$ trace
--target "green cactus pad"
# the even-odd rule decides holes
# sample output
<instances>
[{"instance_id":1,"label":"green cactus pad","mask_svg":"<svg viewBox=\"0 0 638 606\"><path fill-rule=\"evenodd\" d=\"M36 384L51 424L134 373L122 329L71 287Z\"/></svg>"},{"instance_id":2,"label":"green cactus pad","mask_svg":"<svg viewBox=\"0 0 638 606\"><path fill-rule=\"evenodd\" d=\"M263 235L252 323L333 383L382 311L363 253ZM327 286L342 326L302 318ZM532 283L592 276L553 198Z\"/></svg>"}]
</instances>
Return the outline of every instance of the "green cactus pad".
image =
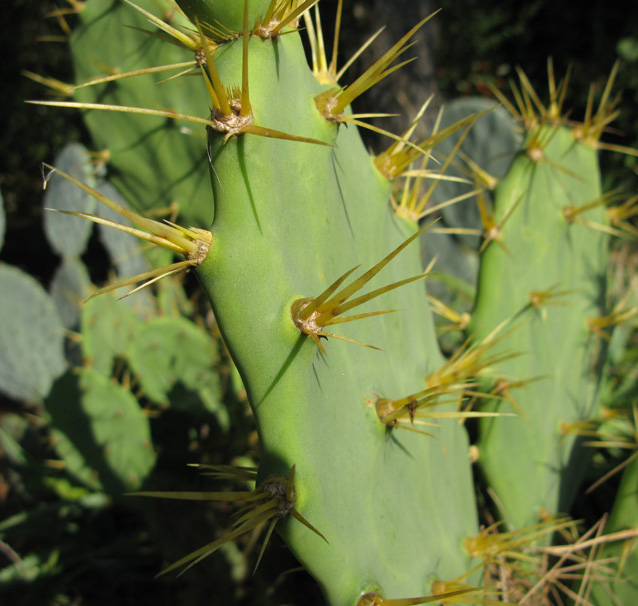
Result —
<instances>
[{"instance_id":1,"label":"green cactus pad","mask_svg":"<svg viewBox=\"0 0 638 606\"><path fill-rule=\"evenodd\" d=\"M433 238L414 223L428 214L421 204L411 207L404 176L419 183L420 150L404 137L375 159L364 147L356 128L366 116L356 116L347 105L393 70L423 21L349 86L324 55L318 15L303 22L310 42L304 47L296 30L299 14L312 0L177 0L194 24L165 12L161 19L128 10L131 4L93 0L85 5L73 43L80 81L107 72L187 60L180 68L198 76L158 82L172 72L158 71L74 91L76 100L140 107L134 112L85 112L117 188L137 209L156 209L178 201L184 226L163 226L200 280L251 404L259 436L259 471L212 465L212 476L257 481L258 500L243 493L175 493L174 498L250 500L230 533L179 559L166 572L195 564L229 540L266 522L278 531L333 606L434 601L433 593L480 582L483 563L486 589L474 603L516 600L543 574L529 543L549 543L549 535L577 524L555 519L569 510L588 458L578 433L595 415L605 348L592 330L603 310L607 257L606 212L597 160L598 137L616 113L608 84L597 112L590 105L583 126L567 121L563 110L566 82L556 85L550 63L550 103L545 107L522 72L514 103L495 93L528 133L522 142L501 107L489 112L468 135L460 130L472 120L440 125L437 135L418 145L446 158L460 135L473 164L501 179L495 190L479 195L478 213L467 203L441 211L446 222L476 231L459 255L448 237ZM82 426L92 442L82 451L68 424L58 447L66 443L75 467L97 468L103 485L121 485L124 455L114 462L102 448L115 438L115 419L107 418L108 432L93 435L90 423L113 388L115 403L129 399L122 385L107 382L117 356L149 402L191 412L193 404L221 417L215 342L193 323L172 316L177 309L196 309L173 278L158 285L157 307L163 315L141 323L132 314L120 317L107 305L83 311L83 349L87 368L80 377L64 376L50 408L63 420L59 395L73 392L83 408ZM480 257L477 296L466 341L446 362L440 351L424 282L419 240L449 258L440 264L469 300L474 293L475 260ZM519 412L517 418L480 418L476 448L482 469L478 500L472 480L469 441L460 416L474 416L480 389L491 390L483 414ZM443 119L452 122L493 102L465 100L451 106ZM435 194L436 203L474 188L441 182ZM189 223L204 227L212 219L209 237L181 242ZM121 25L146 28L147 17L162 33L146 37ZM480 533L476 504L496 522ZM462 308L448 313L459 329L470 321ZM489 593L504 577L513 579L506 596ZM128 245L105 243L113 260ZM457 134L437 150L433 145L454 130ZM206 132L194 136L190 124L206 124ZM117 330L103 328L101 318L117 321ZM142 8L156 11L155 2L143 0ZM308 68L306 50L311 49L314 71ZM369 591L384 597L359 601ZM491 191L494 182L484 177L483 188ZM129 442L139 448L139 434Z\"/></svg>"},{"instance_id":2,"label":"green cactus pad","mask_svg":"<svg viewBox=\"0 0 638 606\"><path fill-rule=\"evenodd\" d=\"M620 485L616 494L616 500L604 530L606 534L630 531L624 541L620 540L604 546L599 556L600 559L609 558L618 562L622 562L622 569L614 579L598 579L593 584L592 597L596 606L614 606L618 604L631 604L638 593L638 553L635 548L636 537L631 535L631 531L635 532L638 528L638 501L636 497L636 487L638 483L638 459L634 457L624 471Z\"/></svg>"},{"instance_id":3,"label":"green cactus pad","mask_svg":"<svg viewBox=\"0 0 638 606\"><path fill-rule=\"evenodd\" d=\"M104 489L111 493L115 493L138 488L153 468L155 457L152 447L149 421L132 393L117 383L90 368L78 374L67 373L55 385L45 403L45 408L49 417L52 439L57 452L64 461L68 472L91 487Z\"/></svg>"},{"instance_id":4,"label":"green cactus pad","mask_svg":"<svg viewBox=\"0 0 638 606\"><path fill-rule=\"evenodd\" d=\"M129 347L138 323L138 318L131 308L118 302L116 298L110 295L102 295L87 302L82 311L81 323L82 335L82 348L85 364L106 376L111 376L114 358L118 356L124 356Z\"/></svg>"},{"instance_id":5,"label":"green cactus pad","mask_svg":"<svg viewBox=\"0 0 638 606\"><path fill-rule=\"evenodd\" d=\"M80 317L81 303L88 296L91 285L90 277L87 269L82 260L76 257L65 257L53 276L49 289L51 296L55 302L64 327L72 330L78 323Z\"/></svg>"},{"instance_id":6,"label":"green cactus pad","mask_svg":"<svg viewBox=\"0 0 638 606\"><path fill-rule=\"evenodd\" d=\"M0 354L0 389L17 400L39 401L47 395L54 380L62 374L66 368L66 361L64 355L64 328L54 302L44 289L30 276L18 269L6 264L0 264Z\"/></svg>"},{"instance_id":7,"label":"green cactus pad","mask_svg":"<svg viewBox=\"0 0 638 606\"><path fill-rule=\"evenodd\" d=\"M85 250L92 231L92 224L80 218L71 217L55 212L44 212L44 228L46 236L54 251L62 256L80 256ZM48 181L43 201L44 209L71 211L94 212L97 203L93 198L58 175L53 175ZM66 146L54 161L56 167L93 187L95 182L91 160L87 150L80 144L74 143Z\"/></svg>"},{"instance_id":8,"label":"green cactus pad","mask_svg":"<svg viewBox=\"0 0 638 606\"><path fill-rule=\"evenodd\" d=\"M587 459L587 451L582 446L576 449L574 434L564 433L564 427L591 417L596 409L599 339L588 330L586 318L601 315L601 287L605 283L608 238L603 232L568 220L565 215L566 209L591 203L601 196L596 151L576 142L568 129L546 127L539 138L547 142L541 159L535 162L523 153L517 158L495 192L495 219L498 223L509 212L498 239L490 244L482 255L478 295L473 316L473 328L478 338L486 335L509 317L518 325L501 344L502 349L520 355L499 365L494 373L513 381L534 380L534 388L511 391L525 417L482 422L480 444L480 462L504 508L507 519L517 528L535 523L542 512L556 513L567 511ZM589 220L605 223L604 209L598 208L587 214ZM546 293L547 299L535 305L532 299L534 293Z\"/></svg>"},{"instance_id":9,"label":"green cactus pad","mask_svg":"<svg viewBox=\"0 0 638 606\"><path fill-rule=\"evenodd\" d=\"M404 430L388 430L378 419L373 405L376 397L401 397L425 388L425 375L442 364L422 281L407 285L368 303L362 311L403 310L380 318L370 318L334 329L340 334L382 348L382 352L332 339L324 345L328 355L322 355L313 341L296 330L290 314L294 298L316 296L346 271L360 264L359 276L417 231L415 226L393 216L389 202L391 184L377 172L356 131L325 122L315 109L313 96L322 90L307 68L298 36L287 35L272 43L250 39L250 69L261 76L251 81L251 98L256 124L332 143L335 148L245 135L223 142L223 135L211 134L210 143L216 211L211 252L199 269L200 280L211 299L222 333L243 378L257 421L264 458L259 474L286 473L295 465L299 513L326 537L326 542L293 519L280 527L293 552L322 585L330 604L354 604L362 592L375 588L390 597L424 595L433 577L451 578L469 570L469 559L461 552L461 537L478 532L465 434L458 422L443 423L436 440ZM370 290L422 273L418 245L397 256L364 290ZM226 85L238 85L241 45L234 43L216 55L219 74Z\"/></svg>"},{"instance_id":10,"label":"green cactus pad","mask_svg":"<svg viewBox=\"0 0 638 606\"><path fill-rule=\"evenodd\" d=\"M187 389L197 393L201 399L200 404L208 411L218 413L220 409L220 392L219 377L215 369L218 358L216 343L200 328L183 317L158 317L150 320L138 329L127 353L130 366L140 382L144 395L157 404L168 406L170 393L179 382ZM182 398L174 401L175 408L179 409L181 401L184 407L189 405L187 399Z\"/></svg>"}]
</instances>

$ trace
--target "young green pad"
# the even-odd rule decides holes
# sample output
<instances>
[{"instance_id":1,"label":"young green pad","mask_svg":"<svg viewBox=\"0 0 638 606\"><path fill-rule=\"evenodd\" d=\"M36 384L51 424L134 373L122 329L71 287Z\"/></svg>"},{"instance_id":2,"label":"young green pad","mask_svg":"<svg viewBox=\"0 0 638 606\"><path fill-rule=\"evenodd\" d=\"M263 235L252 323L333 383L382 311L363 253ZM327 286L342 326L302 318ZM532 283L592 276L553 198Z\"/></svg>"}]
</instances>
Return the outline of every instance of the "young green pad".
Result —
<instances>
[{"instance_id":1,"label":"young green pad","mask_svg":"<svg viewBox=\"0 0 638 606\"><path fill-rule=\"evenodd\" d=\"M295 464L299 513L325 536L325 541L294 522L284 522L279 530L299 560L320 583L331 605L355 604L360 594L372 589L388 596L425 595L433 576L452 578L470 570L469 558L461 551L461 537L478 532L464 429L454 420L442 424L436 439L387 429L378 419L372 403L375 393L413 393L425 388L424 376L442 365L422 281L417 281L386 293L362 306L361 313L398 309L397 313L363 319L333 330L363 343L374 343L382 352L335 340L324 344L326 356L312 339L297 330L290 313L295 299L317 296L353 266L365 272L417 232L416 225L394 217L389 200L391 184L377 172L356 131L326 121L315 108L314 97L323 90L307 67L299 36L292 34L270 41L250 39L250 95L256 124L330 143L333 147L247 135L226 138L211 131L208 144L214 171L212 179L216 208L211 251L198 270L203 287L208 293L225 340L245 382L258 425L263 458L259 477L285 472ZM423 273L418 246L412 244L378 273L365 288L367 292ZM213 58L225 87L240 86L242 48L239 41L219 49Z\"/></svg>"},{"instance_id":2,"label":"young green pad","mask_svg":"<svg viewBox=\"0 0 638 606\"><path fill-rule=\"evenodd\" d=\"M574 436L561 434L561 423L574 423L591 417L594 412L598 386L599 340L587 329L586 318L600 315L607 262L607 236L601 232L568 220L564 211L571 206L582 206L600 197L600 179L595 149L575 141L570 130L565 127L545 126L535 140L544 142L540 159L532 159L528 153L519 155L495 191L495 221L497 225L509 211L509 218L494 242L488 245L482 255L479 277L479 289L471 324L478 337L487 334L505 318L516 318L517 327L501 343L502 348L521 355L498 364L495 373L512 381L539 378L516 394L516 399L525 418L482 420L479 445L481 464L504 510L504 517L518 529L534 524L543 512L551 514L568 511L588 457L587 451ZM589 218L605 224L604 210L591 210ZM561 300L538 297L539 293L553 294L554 290L562 292Z\"/></svg>"}]
</instances>

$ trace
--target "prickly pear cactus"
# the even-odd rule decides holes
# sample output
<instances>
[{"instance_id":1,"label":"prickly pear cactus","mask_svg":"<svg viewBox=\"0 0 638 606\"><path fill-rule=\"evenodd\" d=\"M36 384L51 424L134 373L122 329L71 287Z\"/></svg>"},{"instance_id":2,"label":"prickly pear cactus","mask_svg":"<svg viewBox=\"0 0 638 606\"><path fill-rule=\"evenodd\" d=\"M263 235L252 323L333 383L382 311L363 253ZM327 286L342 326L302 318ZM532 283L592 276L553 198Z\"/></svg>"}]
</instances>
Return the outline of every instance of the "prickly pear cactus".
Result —
<instances>
[{"instance_id":1,"label":"prickly pear cactus","mask_svg":"<svg viewBox=\"0 0 638 606\"><path fill-rule=\"evenodd\" d=\"M355 81L345 85L337 65L337 45L328 63L315 0L177 0L183 14L160 18L142 6L89 0L74 47L90 49L90 31L108 32L127 14L150 21L161 33L148 38L150 46L167 37L185 53L172 67L187 71L175 81L197 82L206 99L192 95L183 109L176 98L169 109L156 102L132 106L119 97L100 98L131 86L141 74L147 100L168 83L149 84L161 66L125 71L72 88L77 100L47 103L89 110L89 121L99 132L101 116L118 116L120 130L148 119L171 122L157 133L175 135L175 123L205 128L207 139L201 154L183 158L179 147L169 150L184 177L204 157L210 169L210 189L197 188L190 215L195 228L156 222L133 213L62 170L58 173L139 227L121 229L185 257L183 261L145 273L152 282L182 270L195 270L246 388L259 433L261 457L258 469L216 466L209 472L216 479L255 483L251 491L195 493L145 492L142 496L244 502L244 507L228 534L183 557L165 571L189 568L244 532L267 524L267 538L275 527L333 605L416 604L434 601L493 604L521 598L526 579L500 597L501 586L476 587L483 565L486 578L506 574L534 575L541 558L518 553L536 543L547 545L554 532L573 537L575 525L560 516L569 506L582 472L583 448L572 429L595 415L604 348L600 346L608 228L596 157L600 133L613 111L606 90L598 113L576 128L563 117L564 84L557 87L550 74L550 104L546 109L523 75L518 107L504 101L526 130L521 149L495 190L493 209L481 188L486 182L474 164L482 239L478 292L467 341L447 361L439 350L430 304L455 322L452 310L427 298L418 240L435 227L420 224L431 212L426 206L439 176L447 169L477 115L469 115L415 143L411 131L391 136L389 148L374 158L366 151L356 127L366 127L365 116L354 114L350 103L400 66L412 38L428 19L418 24ZM138 332L129 359L152 400L168 399L173 372L196 386L207 385L206 369L195 354L207 346L178 323L162 319ZM498 522L480 533L466 422L479 418L478 459L509 530L498 531ZM100 135L122 177L121 187L146 205L132 189L135 175L116 163L143 146L144 135L125 145L105 127ZM426 164L437 144L456 133L459 140L433 170ZM170 355L187 342L193 356L172 362ZM312 62L309 68L299 30L307 29ZM154 343L167 353L159 374ZM125 63L142 48L121 46ZM215 216L208 230L195 219ZM78 215L104 224L102 219L80 211Z\"/></svg>"},{"instance_id":2,"label":"prickly pear cactus","mask_svg":"<svg viewBox=\"0 0 638 606\"><path fill-rule=\"evenodd\" d=\"M595 149L575 139L573 132L561 126L550 126L533 130L521 155L513 162L508 174L499 184L495 193L493 241L483 254L479 279L479 287L471 327L479 338L495 329L505 316L514 318L521 324L499 345L518 355L499 365L498 372L503 374L498 389L507 391L512 377L534 379L534 388L513 392L522 415L514 421L502 418L500 423L482 422L479 444L481 464L511 521L518 528L533 524L542 512L570 511L571 502L587 464L586 449L573 447L577 436L569 428L594 416L600 374L599 337L589 329L588 320L603 315L604 284L606 279L608 239L606 234L574 221L579 208L590 202L600 200L602 196ZM606 225L605 209L599 207L588 212L588 219ZM524 485L515 480L521 473L527 478Z\"/></svg>"},{"instance_id":3,"label":"prickly pear cactus","mask_svg":"<svg viewBox=\"0 0 638 606\"><path fill-rule=\"evenodd\" d=\"M460 537L477 532L468 456L450 456L467 451L467 441L459 424L448 420L439 441L383 424L375 409L380 399L397 400L426 390L425 376L442 364L422 283L407 284L364 306L366 295L422 273L417 245L399 253L377 277L378 262L417 233L417 224L393 216L387 203L391 184L370 161L353 163L352 157L367 157L356 132L320 116L313 99L324 92L307 69L299 41L291 35L271 40L251 39L250 61L256 65L261 79L251 79L251 101L255 123L261 115L268 127L329 143L320 145L240 135L225 141L225 133L210 132L209 147L216 175L214 189L216 219L211 229L213 247L198 271L234 359L244 379L258 421L263 455L260 471L263 478L296 467L297 510L323 534L325 541L291 519L281 529L294 553L322 585L331 604L355 603L361 594L373 590L391 598L428 594L432 578L455 578L470 565L460 546ZM237 86L242 47L236 42L216 62L222 81ZM399 541L384 532L382 520L390 521L411 502L422 504L409 518L405 535ZM342 320L361 314L375 314L402 308L381 324L374 316L333 329ZM378 347L381 351L332 338L332 329L340 336ZM422 542L438 544L437 553L423 554ZM453 521L446 516L450 506L462 509ZM286 91L297 90L294 102ZM406 484L400 477L416 478ZM348 280L335 285L348 272ZM344 462L354 462L346 472Z\"/></svg>"},{"instance_id":4,"label":"prickly pear cactus","mask_svg":"<svg viewBox=\"0 0 638 606\"><path fill-rule=\"evenodd\" d=\"M15 267L3 264L0 268L3 286L3 292L0 298L0 310L2 314L2 337L0 337L0 355L2 359L2 370L0 374L0 385L3 391L13 398L34 401L41 399L49 392L53 383L66 369L66 363L64 355L63 328L62 322L53 302L46 292L34 279Z\"/></svg>"}]
</instances>

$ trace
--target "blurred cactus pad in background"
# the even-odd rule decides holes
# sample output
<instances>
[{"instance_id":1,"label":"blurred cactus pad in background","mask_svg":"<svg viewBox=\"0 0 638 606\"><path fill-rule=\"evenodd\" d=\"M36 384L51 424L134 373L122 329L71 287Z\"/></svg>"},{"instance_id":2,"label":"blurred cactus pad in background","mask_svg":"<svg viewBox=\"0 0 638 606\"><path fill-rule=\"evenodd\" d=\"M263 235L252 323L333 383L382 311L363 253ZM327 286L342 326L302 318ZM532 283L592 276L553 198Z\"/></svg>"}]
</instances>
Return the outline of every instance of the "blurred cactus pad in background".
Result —
<instances>
[{"instance_id":1,"label":"blurred cactus pad in background","mask_svg":"<svg viewBox=\"0 0 638 606\"><path fill-rule=\"evenodd\" d=\"M331 606L404 606L421 604L628 605L638 601L638 248L635 141L623 140L615 123L630 124L616 85L634 86L625 65L638 60L636 39L623 37L606 76L575 91L583 76L548 58L541 77L520 67L474 68L471 78L452 87L459 97L413 99L411 94L448 86L456 69L439 70L439 81L419 80L414 53L423 37L442 35L444 12L406 8L402 31L385 45L387 31L356 41L366 6L341 0L71 0L51 12L68 44L74 75L69 81L29 70L23 74L40 88L25 111L82 117L83 142L72 141L42 160L41 237L51 271L44 285L11 256L0 264L0 390L7 400L0 411L1 502L7 513L0 522L0 594L12 604L327 604ZM479 24L490 57L489 31L508 15L505 8ZM5 205L0 211L0 246L5 241ZM389 119L407 109L404 124ZM517 34L503 34L504 49Z\"/></svg>"}]
</instances>

